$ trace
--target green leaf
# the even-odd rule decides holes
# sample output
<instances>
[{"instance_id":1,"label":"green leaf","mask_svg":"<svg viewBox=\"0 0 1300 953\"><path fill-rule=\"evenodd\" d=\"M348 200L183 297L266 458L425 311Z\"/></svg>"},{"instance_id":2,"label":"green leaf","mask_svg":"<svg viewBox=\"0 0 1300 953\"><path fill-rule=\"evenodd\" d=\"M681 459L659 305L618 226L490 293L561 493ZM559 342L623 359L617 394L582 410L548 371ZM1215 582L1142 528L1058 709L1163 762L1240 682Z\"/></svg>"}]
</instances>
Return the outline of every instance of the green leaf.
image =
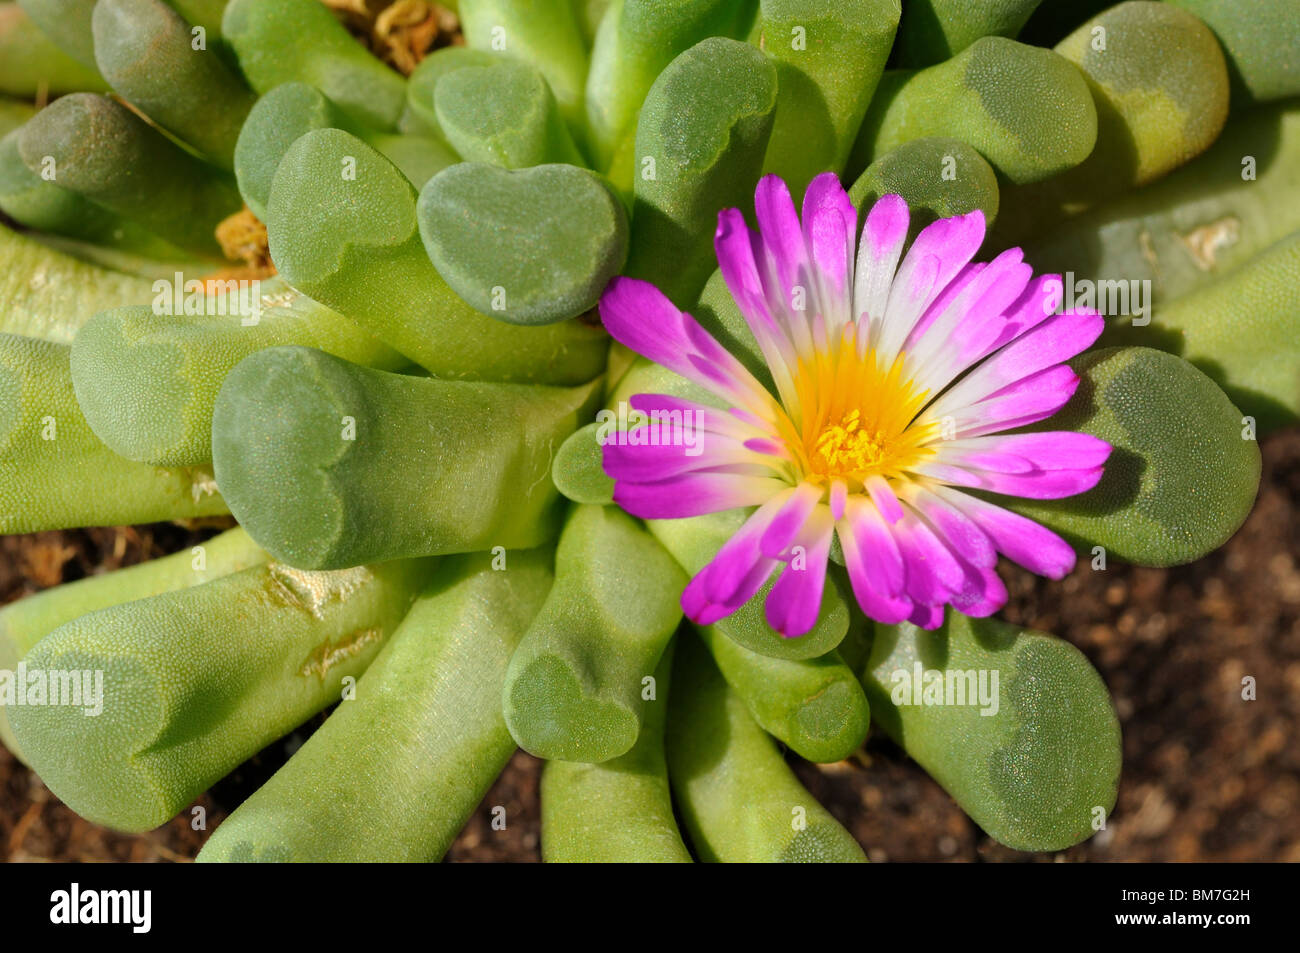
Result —
<instances>
[{"instance_id":1,"label":"green leaf","mask_svg":"<svg viewBox=\"0 0 1300 953\"><path fill-rule=\"evenodd\" d=\"M0 211L27 228L162 258L183 259L187 255L138 224L96 204L81 194L61 187L29 169L22 159L18 145L23 129L17 128L0 138Z\"/></svg>"},{"instance_id":2,"label":"green leaf","mask_svg":"<svg viewBox=\"0 0 1300 953\"><path fill-rule=\"evenodd\" d=\"M558 521L558 496L548 476L553 449L590 413L600 382L574 388L438 380L365 368L307 347L272 347L245 358L228 374L216 400L212 425L215 476L240 524L272 555L302 569L340 568L374 561L506 547L531 548L553 537Z\"/></svg>"},{"instance_id":3,"label":"green leaf","mask_svg":"<svg viewBox=\"0 0 1300 953\"><path fill-rule=\"evenodd\" d=\"M212 457L212 413L217 394L228 372L243 358L268 346L291 345L314 347L353 362L391 370L409 366L407 361L349 320L290 288L278 276L254 287L253 298L233 288L221 299L220 314L189 315L172 301L171 288L164 293L165 308L137 305L99 312L80 329L72 346L70 368L79 406L97 436L123 457L162 466L210 465Z\"/></svg>"},{"instance_id":4,"label":"green leaf","mask_svg":"<svg viewBox=\"0 0 1300 953\"><path fill-rule=\"evenodd\" d=\"M1049 228L1025 245L1026 258L1038 271L1067 275L1067 281L1101 290L1139 288L1130 282L1149 282L1150 299L1135 300L1128 294L1113 296L1102 309L1110 316L1146 312L1213 282L1294 231L1300 231L1300 103L1286 101L1231 121L1211 150L1158 181ZM1124 281L1102 283L1121 275ZM1253 168L1254 178L1243 174Z\"/></svg>"},{"instance_id":5,"label":"green leaf","mask_svg":"<svg viewBox=\"0 0 1300 953\"><path fill-rule=\"evenodd\" d=\"M552 466L552 479L560 493L570 500L579 503L604 505L612 502L614 483L604 472L602 448L598 438L603 425L599 422L594 422L581 428L567 438L558 451Z\"/></svg>"},{"instance_id":6,"label":"green leaf","mask_svg":"<svg viewBox=\"0 0 1300 953\"><path fill-rule=\"evenodd\" d=\"M908 68L925 67L949 59L983 36L1015 37L1042 0L983 0L973 3L968 0L908 0L899 30L896 48L899 65Z\"/></svg>"},{"instance_id":7,"label":"green leaf","mask_svg":"<svg viewBox=\"0 0 1300 953\"><path fill-rule=\"evenodd\" d=\"M223 168L232 168L235 145L241 125L256 97L220 56L216 42L196 49L191 25L161 0L102 0L96 4L93 16L96 63L117 94Z\"/></svg>"},{"instance_id":8,"label":"green leaf","mask_svg":"<svg viewBox=\"0 0 1300 953\"><path fill-rule=\"evenodd\" d=\"M222 20L223 34L234 50L245 78L257 93L264 94L284 82L299 81L314 86L359 121L380 129L394 129L405 106L405 80L357 42L326 6L315 0L230 0Z\"/></svg>"},{"instance_id":9,"label":"green leaf","mask_svg":"<svg viewBox=\"0 0 1300 953\"><path fill-rule=\"evenodd\" d=\"M643 722L645 679L651 677L681 618L680 596L687 579L675 562L637 522L616 507L580 506L572 509L556 553L556 583L509 663L501 701L511 734L523 749L548 760L603 762L627 753L636 742Z\"/></svg>"},{"instance_id":10,"label":"green leaf","mask_svg":"<svg viewBox=\"0 0 1300 953\"><path fill-rule=\"evenodd\" d=\"M1255 418L1259 434L1300 422L1300 267L1300 231L1288 236L1213 283L1156 309L1149 326L1113 326L1109 340L1115 343L1150 344L1176 353L1212 378L1243 413Z\"/></svg>"},{"instance_id":11,"label":"green leaf","mask_svg":"<svg viewBox=\"0 0 1300 953\"><path fill-rule=\"evenodd\" d=\"M29 236L19 234L0 224L0 258L6 265L0 272L0 333L43 339L62 344L70 344L80 326L98 311L123 304L149 302L154 296L153 285L149 280L91 264L39 243Z\"/></svg>"},{"instance_id":12,"label":"green leaf","mask_svg":"<svg viewBox=\"0 0 1300 953\"><path fill-rule=\"evenodd\" d=\"M23 127L18 148L27 167L37 173L52 171L59 185L140 224L179 247L209 257L221 257L214 233L219 222L243 207L233 179L182 149L122 104L102 96L78 93L62 97L41 111Z\"/></svg>"},{"instance_id":13,"label":"green leaf","mask_svg":"<svg viewBox=\"0 0 1300 953\"><path fill-rule=\"evenodd\" d=\"M984 213L986 224L991 226L998 216L1000 200L997 176L993 169L974 148L957 139L936 137L915 139L896 147L878 158L866 169L849 190L850 199L864 216L877 199L886 194L897 194L906 200L910 212L909 227L910 239L914 239L921 229L935 220L965 214L978 208Z\"/></svg>"},{"instance_id":14,"label":"green leaf","mask_svg":"<svg viewBox=\"0 0 1300 953\"><path fill-rule=\"evenodd\" d=\"M1053 52L999 37L983 37L948 61L919 71L886 71L864 120L847 170L853 176L882 154L911 140L927 137L952 137L966 142L978 150L1004 177L1015 183L1033 182L1056 175L1084 161L1092 150L1097 136L1097 112L1087 85L1077 66Z\"/></svg>"},{"instance_id":15,"label":"green leaf","mask_svg":"<svg viewBox=\"0 0 1300 953\"><path fill-rule=\"evenodd\" d=\"M500 55L519 58L537 67L545 77L558 102L561 111L576 137L583 126L583 91L587 67L586 44L571 0L462 0L459 5L459 16L466 41L470 47Z\"/></svg>"},{"instance_id":16,"label":"green leaf","mask_svg":"<svg viewBox=\"0 0 1300 953\"><path fill-rule=\"evenodd\" d=\"M1256 104L1300 94L1300 70L1293 54L1300 42L1300 21L1290 0L1256 0L1245 12L1238 0L1168 0L1173 4L1193 13L1208 25L1224 48L1232 81L1231 99L1234 112L1246 110Z\"/></svg>"},{"instance_id":17,"label":"green leaf","mask_svg":"<svg viewBox=\"0 0 1300 953\"><path fill-rule=\"evenodd\" d=\"M1261 466L1259 448L1240 411L1209 378L1181 358L1146 348L1111 348L1088 352L1071 363L1082 379L1074 397L1061 411L1031 429L1084 431L1108 441L1114 447L1098 485L1086 493L1057 500L989 498L1059 532L1090 558L1092 546L1101 545L1109 555L1141 565L1166 566L1191 562L1219 547L1237 530L1251 510L1258 486Z\"/></svg>"},{"instance_id":18,"label":"green leaf","mask_svg":"<svg viewBox=\"0 0 1300 953\"><path fill-rule=\"evenodd\" d=\"M14 735L44 782L72 809L92 822L136 833L162 825L230 770L340 697L345 678L359 676L397 626L430 575L430 561L401 561L328 573L303 572L275 563L254 567L196 586L101 610L72 620L45 637L25 659L30 670L103 673L89 705L25 705L9 711ZM102 709L90 718L86 707Z\"/></svg>"},{"instance_id":19,"label":"green leaf","mask_svg":"<svg viewBox=\"0 0 1300 953\"><path fill-rule=\"evenodd\" d=\"M94 53L92 18L96 0L20 0L19 5L44 34L64 51L84 66L93 70L97 69Z\"/></svg>"},{"instance_id":20,"label":"green leaf","mask_svg":"<svg viewBox=\"0 0 1300 953\"><path fill-rule=\"evenodd\" d=\"M1053 227L1058 221L1125 189L1155 181L1207 149L1219 135L1228 114L1229 81L1222 50L1211 31L1196 17L1167 3L1125 2L1108 9L1077 28L1056 46L1055 51L1081 68L1097 109L1097 140L1092 152L1082 163L1055 179L1012 190L1007 197L1008 208L1015 211L1016 238Z\"/></svg>"},{"instance_id":21,"label":"green leaf","mask_svg":"<svg viewBox=\"0 0 1300 953\"><path fill-rule=\"evenodd\" d=\"M43 88L49 96L81 91L107 92L108 86L91 65L84 65L65 52L46 35L17 3L5 3L0 8L0 94L24 99L34 99Z\"/></svg>"},{"instance_id":22,"label":"green leaf","mask_svg":"<svg viewBox=\"0 0 1300 953\"><path fill-rule=\"evenodd\" d=\"M609 170L619 152L631 148L637 114L652 84L674 58L708 36L740 36L752 11L752 0L618 0L603 19L594 42L586 88L586 116L590 134L591 148L596 167Z\"/></svg>"},{"instance_id":23,"label":"green leaf","mask_svg":"<svg viewBox=\"0 0 1300 953\"><path fill-rule=\"evenodd\" d=\"M551 584L550 551L510 552L507 571L497 570L489 553L444 559L432 581L356 685L355 691L265 785L247 799L211 836L197 858L201 862L428 862L441 858L516 749L500 711L500 685L511 654Z\"/></svg>"},{"instance_id":24,"label":"green leaf","mask_svg":"<svg viewBox=\"0 0 1300 953\"><path fill-rule=\"evenodd\" d=\"M557 109L555 99L541 72L526 64L498 59L488 66L469 66L446 73L438 80L435 103L439 127L453 148L467 161L491 164L513 170L549 163L583 165L583 161Z\"/></svg>"},{"instance_id":25,"label":"green leaf","mask_svg":"<svg viewBox=\"0 0 1300 953\"><path fill-rule=\"evenodd\" d=\"M470 66L486 67L502 61L500 57L485 50L478 50L463 46L448 46L435 50L424 58L408 78L406 96L407 101L401 122L402 131L431 135L445 142L445 137L436 114L436 87L441 78L453 71Z\"/></svg>"},{"instance_id":26,"label":"green leaf","mask_svg":"<svg viewBox=\"0 0 1300 953\"><path fill-rule=\"evenodd\" d=\"M0 533L22 533L76 527L133 524L227 513L211 474L197 468L165 469L121 458L102 443L90 429L76 401L69 366L69 346L0 333Z\"/></svg>"},{"instance_id":27,"label":"green leaf","mask_svg":"<svg viewBox=\"0 0 1300 953\"><path fill-rule=\"evenodd\" d=\"M645 703L642 725L636 744L626 754L599 764L551 760L545 763L541 783L541 850L546 863L603 863L692 862L674 818L664 750L664 727L666 719L673 648L670 641L654 673L655 695Z\"/></svg>"},{"instance_id":28,"label":"green leaf","mask_svg":"<svg viewBox=\"0 0 1300 953\"><path fill-rule=\"evenodd\" d=\"M866 739L870 718L869 705L856 676L834 650L816 658L801 660L781 659L755 653L722 634L715 625L697 628L727 683L743 699L756 723L802 757L813 762L830 763L850 757Z\"/></svg>"},{"instance_id":29,"label":"green leaf","mask_svg":"<svg viewBox=\"0 0 1300 953\"><path fill-rule=\"evenodd\" d=\"M295 288L358 322L377 337L439 377L577 384L599 376L605 365L608 338L603 329L574 321L543 327L519 327L479 314L448 287L431 263L420 238L414 189L402 173L378 152L345 131L324 129L304 134L289 149L276 172L267 213L271 255L281 275Z\"/></svg>"},{"instance_id":30,"label":"green leaf","mask_svg":"<svg viewBox=\"0 0 1300 953\"><path fill-rule=\"evenodd\" d=\"M482 313L516 325L548 324L575 317L595 306L608 280L620 272L627 257L628 227L623 205L604 182L589 171L569 165L554 164L513 171L477 163L463 163L447 169L430 179L421 192L417 212L424 247L441 277L465 301Z\"/></svg>"},{"instance_id":31,"label":"green leaf","mask_svg":"<svg viewBox=\"0 0 1300 953\"><path fill-rule=\"evenodd\" d=\"M264 219L275 173L286 152L298 138L315 129L340 128L356 136L392 161L418 190L435 173L457 161L456 155L439 139L428 136L400 135L380 132L355 121L317 89L301 82L288 82L277 86L259 99L241 128L234 156L234 167L241 193L254 214Z\"/></svg>"},{"instance_id":32,"label":"green leaf","mask_svg":"<svg viewBox=\"0 0 1300 953\"><path fill-rule=\"evenodd\" d=\"M680 307L692 305L716 265L712 242L720 209L750 206L771 131L777 96L776 70L763 54L748 44L717 37L706 39L677 57L656 79L642 107L637 126L635 193L631 247L626 274L652 282Z\"/></svg>"},{"instance_id":33,"label":"green leaf","mask_svg":"<svg viewBox=\"0 0 1300 953\"><path fill-rule=\"evenodd\" d=\"M17 663L46 635L63 624L89 612L206 582L265 562L267 557L242 528L236 527L198 545L130 567L90 576L50 588L10 603L0 610L0 670L13 671ZM0 704L0 739L11 752L22 758L9 726L6 706Z\"/></svg>"},{"instance_id":34,"label":"green leaf","mask_svg":"<svg viewBox=\"0 0 1300 953\"><path fill-rule=\"evenodd\" d=\"M776 65L779 95L775 121L762 172L781 175L797 203L812 178L822 171L842 172L864 115L884 69L900 19L900 0L833 0L812 5L800 0L762 0L754 40Z\"/></svg>"},{"instance_id":35,"label":"green leaf","mask_svg":"<svg viewBox=\"0 0 1300 953\"><path fill-rule=\"evenodd\" d=\"M683 639L677 648L667 734L669 774L678 808L696 855L705 862L769 863L774 862L866 862L866 857L855 839L826 811L798 781L769 736L754 722L740 696L730 689L701 644L693 639Z\"/></svg>"},{"instance_id":36,"label":"green leaf","mask_svg":"<svg viewBox=\"0 0 1300 953\"><path fill-rule=\"evenodd\" d=\"M979 826L1002 844L1019 850L1058 851L1090 837L1108 816L1116 798L1121 762L1120 727L1104 682L1077 648L1051 636L950 611L944 626L930 633L909 624L875 627L875 639L862 675L876 721L949 792Z\"/></svg>"}]
</instances>

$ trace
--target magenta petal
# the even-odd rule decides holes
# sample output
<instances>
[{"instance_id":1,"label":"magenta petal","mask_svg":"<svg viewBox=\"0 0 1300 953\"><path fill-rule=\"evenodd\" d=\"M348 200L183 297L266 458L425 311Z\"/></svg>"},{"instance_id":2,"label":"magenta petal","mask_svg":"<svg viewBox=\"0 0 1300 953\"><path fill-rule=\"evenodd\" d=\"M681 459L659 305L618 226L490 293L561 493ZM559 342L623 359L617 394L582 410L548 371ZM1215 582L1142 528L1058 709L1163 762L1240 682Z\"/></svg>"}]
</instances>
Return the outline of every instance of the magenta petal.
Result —
<instances>
[{"instance_id":1,"label":"magenta petal","mask_svg":"<svg viewBox=\"0 0 1300 953\"><path fill-rule=\"evenodd\" d=\"M822 495L821 488L805 482L799 485L794 493L783 505L761 537L759 544L760 551L769 558L784 558L787 550L799 538Z\"/></svg>"},{"instance_id":2,"label":"magenta petal","mask_svg":"<svg viewBox=\"0 0 1300 953\"><path fill-rule=\"evenodd\" d=\"M904 564L896 541L888 526L876 508L855 498L848 507L846 525L841 525L840 534L842 542L846 542L845 537L850 536L860 560L862 570L870 580L872 588L883 596L894 598L902 596L904 584Z\"/></svg>"},{"instance_id":3,"label":"magenta petal","mask_svg":"<svg viewBox=\"0 0 1300 953\"><path fill-rule=\"evenodd\" d=\"M1061 579L1072 570L1076 561L1076 555L1072 547L1062 538L1039 523L974 496L945 488L934 490L972 518L992 540L997 549L1011 560L1037 574L1054 579Z\"/></svg>"},{"instance_id":4,"label":"magenta petal","mask_svg":"<svg viewBox=\"0 0 1300 953\"><path fill-rule=\"evenodd\" d=\"M1027 462L1031 469L1045 470L1064 469L1085 469L1103 465L1113 449L1109 443L1087 433L1068 431L1046 431L1026 434L997 434L954 443L967 455L988 454L994 461L1004 456ZM1022 468L1004 472L1024 472ZM1001 469L998 465L990 469Z\"/></svg>"},{"instance_id":5,"label":"magenta petal","mask_svg":"<svg viewBox=\"0 0 1300 953\"><path fill-rule=\"evenodd\" d=\"M961 560L981 569L987 569L996 565L996 550L991 540L976 523L960 511L952 507L942 498L928 491L917 491L913 503L948 550Z\"/></svg>"},{"instance_id":6,"label":"magenta petal","mask_svg":"<svg viewBox=\"0 0 1300 953\"><path fill-rule=\"evenodd\" d=\"M862 252L877 260L888 260L897 255L907 235L910 219L909 209L906 202L900 195L888 194L878 199L873 205L864 224Z\"/></svg>"},{"instance_id":7,"label":"magenta petal","mask_svg":"<svg viewBox=\"0 0 1300 953\"><path fill-rule=\"evenodd\" d=\"M787 485L778 480L730 473L694 473L668 480L644 483L616 481L612 500L632 515L645 519L669 519L696 516L763 503Z\"/></svg>"},{"instance_id":8,"label":"magenta petal","mask_svg":"<svg viewBox=\"0 0 1300 953\"><path fill-rule=\"evenodd\" d=\"M605 327L614 338L634 351L703 386L733 403L748 403L766 399L763 389L743 365L715 341L691 316L680 311L651 283L618 276L611 280L601 297L600 311Z\"/></svg>"},{"instance_id":9,"label":"magenta petal","mask_svg":"<svg viewBox=\"0 0 1300 953\"><path fill-rule=\"evenodd\" d=\"M954 410L949 409L940 401L927 412L938 418L949 415L953 418L957 437L963 440L1032 424L1051 416L1068 403L1079 385L1079 378L1068 365L1058 365L1016 382L986 400Z\"/></svg>"},{"instance_id":10,"label":"magenta petal","mask_svg":"<svg viewBox=\"0 0 1300 953\"><path fill-rule=\"evenodd\" d=\"M947 547L930 528L912 514L908 515L893 528L905 568L905 589L907 596L917 603L930 605L946 603L962 586L965 574L964 570Z\"/></svg>"},{"instance_id":11,"label":"magenta petal","mask_svg":"<svg viewBox=\"0 0 1300 953\"><path fill-rule=\"evenodd\" d=\"M812 629L818 618L825 585L827 560L833 533L833 525L826 507L820 507L807 524L797 544L804 548L802 568L794 561L788 561L765 601L765 615L769 625L784 637L791 638L803 635Z\"/></svg>"},{"instance_id":12,"label":"magenta petal","mask_svg":"<svg viewBox=\"0 0 1300 953\"><path fill-rule=\"evenodd\" d=\"M831 290L838 293L844 292L851 277L851 251L856 232L857 214L837 175L828 171L814 178L805 192L802 210L802 217L806 243L814 262Z\"/></svg>"},{"instance_id":13,"label":"magenta petal","mask_svg":"<svg viewBox=\"0 0 1300 953\"><path fill-rule=\"evenodd\" d=\"M759 507L733 536L727 540L705 567L693 577L683 593L682 606L688 617L700 624L710 624L730 614L754 596L776 565L776 561L762 556L758 547L758 540L793 492L789 487Z\"/></svg>"},{"instance_id":14,"label":"magenta petal","mask_svg":"<svg viewBox=\"0 0 1300 953\"><path fill-rule=\"evenodd\" d=\"M1097 314L1068 312L1048 319L988 358L949 390L939 401L946 409L970 405L987 399L1013 384L1070 359L1091 345L1104 329L1104 320Z\"/></svg>"},{"instance_id":15,"label":"magenta petal","mask_svg":"<svg viewBox=\"0 0 1300 953\"><path fill-rule=\"evenodd\" d=\"M912 611L907 620L923 629L934 631L943 625L945 612L945 604L924 604L916 603Z\"/></svg>"},{"instance_id":16,"label":"magenta petal","mask_svg":"<svg viewBox=\"0 0 1300 953\"><path fill-rule=\"evenodd\" d=\"M778 176L769 174L761 179L756 189L755 200L755 213L763 243L776 264L777 275L787 296L796 285L804 284L801 275L807 260L804 236L797 212L785 182Z\"/></svg>"}]
</instances>

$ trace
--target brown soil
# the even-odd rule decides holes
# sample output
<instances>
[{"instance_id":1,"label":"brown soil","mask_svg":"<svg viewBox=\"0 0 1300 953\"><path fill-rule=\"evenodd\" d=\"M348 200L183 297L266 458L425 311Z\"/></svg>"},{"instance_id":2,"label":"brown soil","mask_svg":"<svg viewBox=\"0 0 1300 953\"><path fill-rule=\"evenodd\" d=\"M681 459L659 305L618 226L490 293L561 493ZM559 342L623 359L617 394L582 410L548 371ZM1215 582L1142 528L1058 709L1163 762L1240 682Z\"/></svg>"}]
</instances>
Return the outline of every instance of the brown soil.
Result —
<instances>
[{"instance_id":1,"label":"brown soil","mask_svg":"<svg viewBox=\"0 0 1300 953\"><path fill-rule=\"evenodd\" d=\"M1292 740L1300 705L1300 431L1267 439L1260 499L1247 524L1224 548L1193 565L1167 570L1114 567L1100 573L1083 566L1061 583L1051 583L1004 566L1012 598L1003 615L1009 621L1055 633L1076 643L1100 670L1115 699L1124 731L1124 770L1119 799L1108 829L1086 843L1055 855L1028 855L1001 847L985 836L926 774L887 739L874 734L858 759L830 766L794 765L803 782L860 840L873 860L1041 861L1300 861L1300 747ZM192 858L207 835L191 830L188 812L157 830L137 837L114 833L80 819L58 801L31 772L0 749L0 860L183 861ZM0 602L44 587L180 549L214 530L158 526L38 534L0 539ZM518 753L448 854L451 861L535 861L539 859L538 760ZM210 828L272 773L313 724L246 763L202 798ZM1241 679L1248 674L1258 679L1257 701L1241 700ZM507 830L492 830L490 808L506 807Z\"/></svg>"}]
</instances>

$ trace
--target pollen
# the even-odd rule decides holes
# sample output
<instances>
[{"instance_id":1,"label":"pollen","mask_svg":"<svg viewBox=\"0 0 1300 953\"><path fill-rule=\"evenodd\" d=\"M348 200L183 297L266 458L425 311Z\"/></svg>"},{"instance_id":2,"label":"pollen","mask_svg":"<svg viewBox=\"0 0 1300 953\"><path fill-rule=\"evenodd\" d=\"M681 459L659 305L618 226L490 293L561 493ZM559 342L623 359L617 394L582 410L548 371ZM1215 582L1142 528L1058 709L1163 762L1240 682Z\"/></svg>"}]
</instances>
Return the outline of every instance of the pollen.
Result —
<instances>
[{"instance_id":1,"label":"pollen","mask_svg":"<svg viewBox=\"0 0 1300 953\"><path fill-rule=\"evenodd\" d=\"M937 435L936 427L917 419L930 395L904 374L902 357L886 365L870 347L859 347L852 326L836 341L819 352L814 360L803 364L795 382L796 406L786 408L791 411L787 443L804 479L824 484L828 489L833 482L842 481L850 491L860 491L869 479L878 476L895 483L909 479L909 470L934 452L930 445Z\"/></svg>"},{"instance_id":2,"label":"pollen","mask_svg":"<svg viewBox=\"0 0 1300 953\"><path fill-rule=\"evenodd\" d=\"M814 444L811 462L815 471L827 476L835 476L845 472L872 471L888 458L888 437L879 430L871 430L860 427L861 412L856 409L844 415L838 423L831 424L821 431Z\"/></svg>"}]
</instances>

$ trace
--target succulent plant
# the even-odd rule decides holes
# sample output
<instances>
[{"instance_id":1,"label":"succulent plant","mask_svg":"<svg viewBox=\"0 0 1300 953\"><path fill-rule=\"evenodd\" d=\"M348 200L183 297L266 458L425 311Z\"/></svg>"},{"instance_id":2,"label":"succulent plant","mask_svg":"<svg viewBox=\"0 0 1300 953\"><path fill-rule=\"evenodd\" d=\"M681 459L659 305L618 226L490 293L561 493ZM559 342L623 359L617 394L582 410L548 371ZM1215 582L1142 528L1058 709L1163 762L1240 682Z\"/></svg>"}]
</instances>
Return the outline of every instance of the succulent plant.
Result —
<instances>
[{"instance_id":1,"label":"succulent plant","mask_svg":"<svg viewBox=\"0 0 1300 953\"><path fill-rule=\"evenodd\" d=\"M865 861L864 849L799 783L784 753L823 763L852 757L875 721L995 839L1018 850L1062 850L1105 827L1121 773L1120 727L1106 686L1081 652L1061 639L1001 622L1000 556L1054 580L1117 560L1159 567L1194 561L1226 542L1251 511L1260 475L1257 436L1300 417L1300 163L1300 25L1279 0L1246 14L1227 1L1126 2L1055 31L1054 47L1016 40L1038 3L867 0L459 0L464 44L406 51L410 76L374 55L320 0L21 0L0 9L0 245L0 532L230 516L239 524L185 552L40 592L0 611L0 739L86 819L130 832L161 825L267 744L333 705L319 730L213 832L199 860L438 860L518 746L542 758L542 855L552 861ZM78 686L81 672L99 679L98 701L29 696L27 679Z\"/></svg>"}]
</instances>

